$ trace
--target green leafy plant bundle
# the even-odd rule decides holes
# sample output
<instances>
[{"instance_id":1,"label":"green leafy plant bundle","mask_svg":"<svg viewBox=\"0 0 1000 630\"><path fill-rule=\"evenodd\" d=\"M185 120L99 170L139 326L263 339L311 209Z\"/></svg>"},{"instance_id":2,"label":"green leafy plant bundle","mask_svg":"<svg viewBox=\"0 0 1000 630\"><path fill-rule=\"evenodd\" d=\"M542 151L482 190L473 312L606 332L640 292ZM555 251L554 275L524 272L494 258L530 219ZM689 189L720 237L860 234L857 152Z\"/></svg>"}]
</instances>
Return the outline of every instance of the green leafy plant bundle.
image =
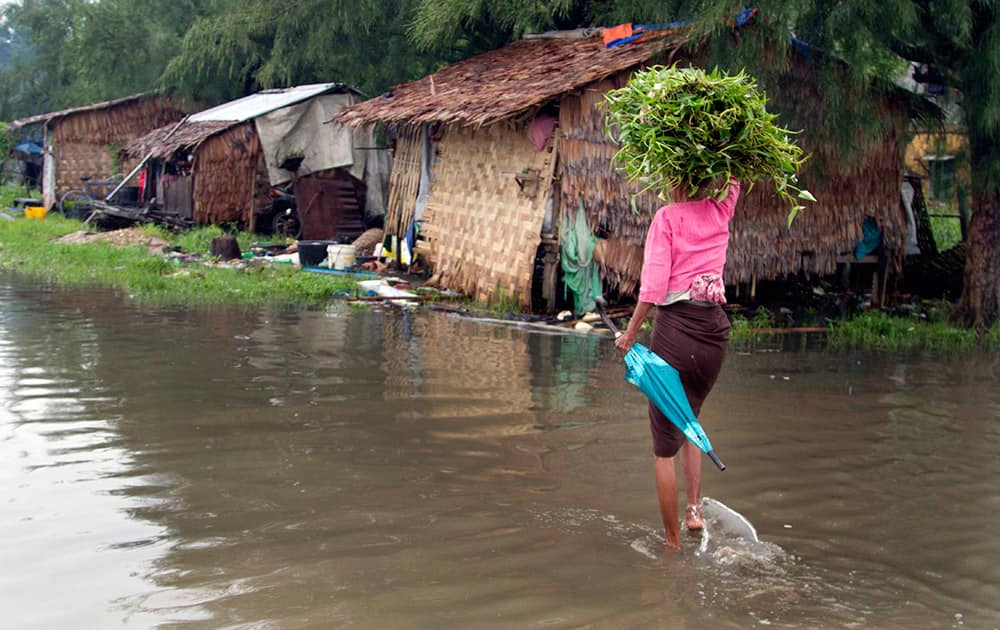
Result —
<instances>
[{"instance_id":1,"label":"green leafy plant bundle","mask_svg":"<svg viewBox=\"0 0 1000 630\"><path fill-rule=\"evenodd\" d=\"M689 197L703 196L726 197L730 176L751 185L760 179L771 178L779 196L790 204L789 225L802 208L801 201L815 201L813 195L797 186L796 174L807 158L792 138L795 133L776 125L777 115L766 111L766 96L757 89L755 80L744 72L732 76L716 69L708 73L698 68L681 68L675 66L653 66L636 73L624 87L609 92L606 97L608 136L621 145L613 162L629 179L667 199L671 190L681 190Z\"/></svg>"}]
</instances>

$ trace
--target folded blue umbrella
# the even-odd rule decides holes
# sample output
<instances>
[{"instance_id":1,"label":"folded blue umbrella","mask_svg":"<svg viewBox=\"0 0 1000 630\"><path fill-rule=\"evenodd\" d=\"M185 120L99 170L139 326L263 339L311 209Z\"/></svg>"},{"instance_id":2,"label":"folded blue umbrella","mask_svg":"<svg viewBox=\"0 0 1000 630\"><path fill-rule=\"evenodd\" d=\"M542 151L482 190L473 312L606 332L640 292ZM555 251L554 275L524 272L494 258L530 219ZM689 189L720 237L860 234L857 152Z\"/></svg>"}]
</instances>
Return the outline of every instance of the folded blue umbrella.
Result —
<instances>
[{"instance_id":1,"label":"folded blue umbrella","mask_svg":"<svg viewBox=\"0 0 1000 630\"><path fill-rule=\"evenodd\" d=\"M687 398L678 371L658 355L642 344L634 343L624 358L626 369L625 380L639 388L660 411L684 434L687 439L708 456L720 470L725 470L725 466L714 452L712 445L694 413ZM604 297L597 297L596 301L598 310L603 320L617 338L621 333L606 314Z\"/></svg>"}]
</instances>

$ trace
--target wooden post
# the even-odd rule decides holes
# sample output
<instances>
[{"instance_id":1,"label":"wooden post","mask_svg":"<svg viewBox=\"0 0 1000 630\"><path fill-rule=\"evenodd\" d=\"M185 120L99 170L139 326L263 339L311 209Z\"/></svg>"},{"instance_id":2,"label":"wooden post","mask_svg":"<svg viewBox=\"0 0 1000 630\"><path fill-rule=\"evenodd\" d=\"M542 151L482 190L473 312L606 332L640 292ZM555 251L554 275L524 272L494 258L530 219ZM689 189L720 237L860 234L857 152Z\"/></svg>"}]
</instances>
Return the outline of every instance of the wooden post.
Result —
<instances>
[{"instance_id":1,"label":"wooden post","mask_svg":"<svg viewBox=\"0 0 1000 630\"><path fill-rule=\"evenodd\" d=\"M968 236L969 220L969 216L968 199L964 187L959 189L958 205L961 237L962 242L966 241Z\"/></svg>"},{"instance_id":2,"label":"wooden post","mask_svg":"<svg viewBox=\"0 0 1000 630\"><path fill-rule=\"evenodd\" d=\"M545 253L543 260L542 297L545 303L545 313L551 315L556 313L556 308L558 285L558 272L560 260L559 247L558 241L544 242Z\"/></svg>"},{"instance_id":3,"label":"wooden post","mask_svg":"<svg viewBox=\"0 0 1000 630\"><path fill-rule=\"evenodd\" d=\"M887 303L887 292L890 267L887 255L883 252L879 258L879 266L881 274L880 287L881 292L879 302L883 308Z\"/></svg>"},{"instance_id":4,"label":"wooden post","mask_svg":"<svg viewBox=\"0 0 1000 630\"><path fill-rule=\"evenodd\" d=\"M872 278L872 306L879 308L883 307L882 294L883 286L884 282L883 278L883 274L886 268L886 255L881 249L878 254L878 262Z\"/></svg>"}]
</instances>

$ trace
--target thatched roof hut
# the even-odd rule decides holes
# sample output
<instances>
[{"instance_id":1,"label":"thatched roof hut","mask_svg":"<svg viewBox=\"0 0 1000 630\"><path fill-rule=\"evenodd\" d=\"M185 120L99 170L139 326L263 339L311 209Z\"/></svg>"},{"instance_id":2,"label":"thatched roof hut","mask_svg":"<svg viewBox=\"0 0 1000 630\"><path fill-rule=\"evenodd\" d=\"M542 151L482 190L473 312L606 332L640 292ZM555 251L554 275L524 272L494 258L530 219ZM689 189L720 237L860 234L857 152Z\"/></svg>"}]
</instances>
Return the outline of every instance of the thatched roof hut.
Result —
<instances>
[{"instance_id":1,"label":"thatched roof hut","mask_svg":"<svg viewBox=\"0 0 1000 630\"><path fill-rule=\"evenodd\" d=\"M605 238L601 272L607 288L629 294L637 289L645 230L662 202L650 193L633 197L638 190L610 167L616 147L605 135L605 119L600 105L607 90L624 85L632 71L650 63L697 62L683 47L685 34L667 30L647 33L642 40L608 48L599 28L531 36L508 46L465 60L348 109L338 120L350 125L396 125L400 129L387 216L387 231L401 233L419 205L421 137L435 140L434 174L429 180L423 226L425 241L417 245L435 267L437 282L489 299L501 292L515 292L522 306L531 307L531 287L540 281L535 259L541 245L552 251L561 214L584 205L592 232ZM817 166L802 182L820 200L799 217L790 231L785 224L789 208L765 185L759 185L742 198L732 225L727 282L778 278L801 270L819 274L834 272L839 256L853 249L866 214L876 217L888 250L902 250L906 221L900 205L901 161L897 127L889 123L888 132L879 142L866 143L848 163L839 159L840 141L823 136L823 100L811 61L792 52L787 70L768 92L785 125L805 129L799 138ZM549 112L559 121L543 152L535 152L527 136L533 121ZM890 96L873 94L874 109L904 123L904 108ZM546 202L551 189L554 203Z\"/></svg>"},{"instance_id":2,"label":"thatched roof hut","mask_svg":"<svg viewBox=\"0 0 1000 630\"><path fill-rule=\"evenodd\" d=\"M360 93L345 84L324 83L263 91L192 115L180 124L161 127L129 143L125 150L131 159L148 158L147 179L149 187L146 197L156 196L168 214L175 214L196 224L238 223L253 230L258 217L269 210L268 186L343 169L356 179L361 198L351 210L360 212L364 199L363 179L368 155L356 151L354 132L339 125L326 125L328 120L356 101ZM366 149L370 149L371 141L360 143Z\"/></svg>"},{"instance_id":3,"label":"thatched roof hut","mask_svg":"<svg viewBox=\"0 0 1000 630\"><path fill-rule=\"evenodd\" d=\"M46 155L43 179L43 193L47 206L51 206L64 191L81 187L81 177L88 176L96 180L106 179L114 174L119 149L135 138L159 127L181 120L185 114L183 106L167 97L154 94L138 94L118 99L14 120L9 127L14 132L41 127ZM129 164L121 164L122 168L128 168Z\"/></svg>"}]
</instances>

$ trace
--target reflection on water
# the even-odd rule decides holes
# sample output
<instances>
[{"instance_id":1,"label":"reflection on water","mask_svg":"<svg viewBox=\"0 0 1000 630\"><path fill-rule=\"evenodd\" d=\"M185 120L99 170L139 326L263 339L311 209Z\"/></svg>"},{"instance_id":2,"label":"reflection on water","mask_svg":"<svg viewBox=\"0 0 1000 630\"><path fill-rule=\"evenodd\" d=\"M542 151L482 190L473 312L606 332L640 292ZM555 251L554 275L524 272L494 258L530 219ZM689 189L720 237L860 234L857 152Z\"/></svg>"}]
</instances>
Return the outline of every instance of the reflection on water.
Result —
<instances>
[{"instance_id":1,"label":"reflection on water","mask_svg":"<svg viewBox=\"0 0 1000 630\"><path fill-rule=\"evenodd\" d=\"M1000 627L1000 541L993 534L1000 511L1000 391L996 356L824 354L797 345L733 352L701 418L729 469L724 474L706 466L705 491L751 521L761 540L753 541L707 506L708 535L690 537L681 555L662 552L644 399L622 381L623 369L608 340L597 337L544 335L450 318L437 313L384 310L277 311L189 310L137 307L105 292L55 290L0 276L0 481L7 492L0 506L0 608L11 627L496 627L925 627Z\"/></svg>"}]
</instances>

